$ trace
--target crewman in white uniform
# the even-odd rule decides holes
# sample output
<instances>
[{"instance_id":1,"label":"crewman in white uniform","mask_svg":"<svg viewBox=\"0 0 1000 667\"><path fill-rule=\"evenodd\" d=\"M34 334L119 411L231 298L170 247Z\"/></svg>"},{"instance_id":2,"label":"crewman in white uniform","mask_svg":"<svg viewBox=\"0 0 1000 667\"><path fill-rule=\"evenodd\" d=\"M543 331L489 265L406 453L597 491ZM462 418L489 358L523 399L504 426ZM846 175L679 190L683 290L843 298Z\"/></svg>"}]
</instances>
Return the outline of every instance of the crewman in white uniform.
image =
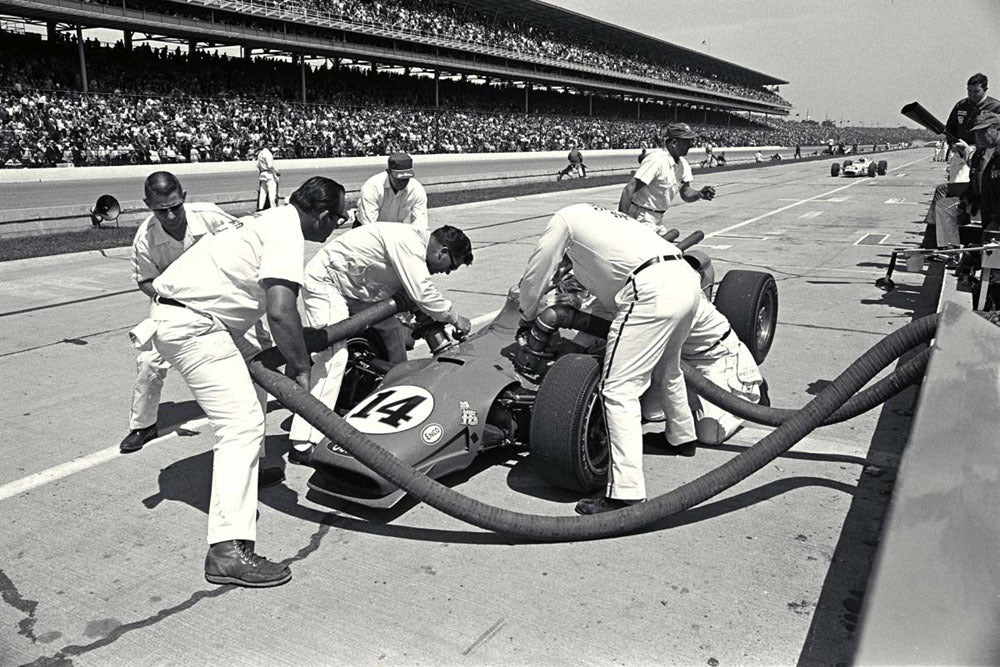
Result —
<instances>
[{"instance_id":1,"label":"crewman in white uniform","mask_svg":"<svg viewBox=\"0 0 1000 667\"><path fill-rule=\"evenodd\" d=\"M726 317L702 293L692 327L682 347L681 359L718 386L739 398L754 403L761 402L764 380L750 350L736 335ZM688 392L689 403L694 419L698 442L711 445L721 445L741 427L743 420L693 392ZM662 409L657 404L659 378L654 371L651 389L643 395L643 420L657 422L665 419ZM691 443L676 453L688 456L695 453L695 444Z\"/></svg>"},{"instance_id":2,"label":"crewman in white uniform","mask_svg":"<svg viewBox=\"0 0 1000 667\"><path fill-rule=\"evenodd\" d=\"M611 460L607 490L599 495L581 500L575 509L583 515L616 509L645 500L646 492L642 466L642 435L640 398L649 386L654 369L660 379L662 409L666 419L665 437L669 446L684 447L697 438L680 364L681 348L692 326L700 298L700 280L696 271L682 258L681 251L650 228L625 215L584 203L562 208L549 221L520 281L520 310L525 321L533 321L564 255L570 258L577 281L594 295L604 309L615 313L608 337L600 390L609 432ZM613 235L608 233L610 225L615 227Z\"/></svg>"},{"instance_id":3,"label":"crewman in white uniform","mask_svg":"<svg viewBox=\"0 0 1000 667\"><path fill-rule=\"evenodd\" d=\"M692 188L693 177L690 166L685 157L697 136L686 123L673 123L668 126L663 150L652 152L644 159L621 193L618 210L651 227L661 235L668 231L662 221L664 213L677 193L687 203L703 199L711 202L715 195L714 187L706 186L697 191Z\"/></svg>"},{"instance_id":4,"label":"crewman in white uniform","mask_svg":"<svg viewBox=\"0 0 1000 667\"><path fill-rule=\"evenodd\" d=\"M282 585L292 577L288 567L255 554L256 533L258 454L265 435L265 421L246 364L235 341L266 313L275 343L286 360L286 374L308 390L310 363L297 306L298 289L303 282L304 240L323 242L345 218L344 188L333 180L313 176L291 195L288 204L239 220L241 227L203 239L154 280L155 304L149 320L132 331L137 346L151 341L163 357L180 373L216 431L214 453L205 577L211 583L259 587Z\"/></svg>"},{"instance_id":5,"label":"crewman in white uniform","mask_svg":"<svg viewBox=\"0 0 1000 667\"><path fill-rule=\"evenodd\" d=\"M356 217L356 225L363 225L375 222L394 222L408 224L424 229L428 229L427 196L425 189L414 177L412 157L405 153L397 153L389 156L387 169L370 177L361 188Z\"/></svg>"},{"instance_id":6,"label":"crewman in white uniform","mask_svg":"<svg viewBox=\"0 0 1000 667\"><path fill-rule=\"evenodd\" d=\"M349 315L402 291L422 311L436 321L451 324L459 334L467 334L471 327L470 321L458 313L451 301L444 297L431 278L433 274L448 273L473 262L473 255L469 239L460 229L446 225L431 232L414 226L379 223L352 229L324 246L307 264L302 292L307 325L319 328L346 319ZM336 405L348 355L346 344L340 342L314 356L311 378L311 391L316 398L332 408ZM308 464L314 447L325 436L297 414L293 420L289 437L293 444L289 456L289 463Z\"/></svg>"},{"instance_id":7,"label":"crewman in white uniform","mask_svg":"<svg viewBox=\"0 0 1000 667\"><path fill-rule=\"evenodd\" d=\"M186 203L186 193L178 180L171 172L159 171L149 175L144 182L144 201L152 213L139 227L133 241L131 258L134 278L141 292L152 299L155 295L151 284L165 269L206 234L214 234L233 225L235 219L212 203ZM155 349L139 352L137 359L137 375L133 393L129 423L130 433L121 441L120 450L124 454L138 451L149 441L158 437L157 415L163 383L169 367Z\"/></svg>"},{"instance_id":8,"label":"crewman in white uniform","mask_svg":"<svg viewBox=\"0 0 1000 667\"><path fill-rule=\"evenodd\" d=\"M277 206L278 186L280 173L276 167L273 154L266 145L262 146L256 157L256 163L259 175L258 182L257 212Z\"/></svg>"}]
</instances>

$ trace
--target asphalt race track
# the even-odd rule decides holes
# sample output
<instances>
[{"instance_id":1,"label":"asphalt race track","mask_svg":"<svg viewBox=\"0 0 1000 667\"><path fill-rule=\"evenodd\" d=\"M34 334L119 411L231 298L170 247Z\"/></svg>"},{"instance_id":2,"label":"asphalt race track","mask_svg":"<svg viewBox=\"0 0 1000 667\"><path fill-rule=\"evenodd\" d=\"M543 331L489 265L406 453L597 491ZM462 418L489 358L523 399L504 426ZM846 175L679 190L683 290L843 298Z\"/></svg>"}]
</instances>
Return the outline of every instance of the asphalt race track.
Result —
<instances>
[{"instance_id":1,"label":"asphalt race track","mask_svg":"<svg viewBox=\"0 0 1000 667\"><path fill-rule=\"evenodd\" d=\"M404 501L391 512L374 512L345 503L323 505L306 490L307 469L288 465L284 484L261 491L258 552L291 562L295 578L283 587L264 591L212 586L202 578L213 434L177 373L167 376L160 413L160 438L135 455L119 455L134 376L134 354L124 333L143 318L147 305L131 281L127 249L0 263L0 403L5 463L0 472L0 665L211 664L674 664L713 665L850 663L871 561L912 415L914 389L850 422L820 429L758 473L713 500L639 534L610 540L563 544L525 543L468 526L424 505ZM921 149L887 154L889 174L873 179L830 178L827 160L697 176L696 183L717 185L717 200L673 207L666 215L684 233L701 229L720 278L730 268L770 271L778 281L780 306L776 341L763 368L775 406L802 406L878 339L938 305L931 274L896 272L897 290L883 294L873 282L884 273L892 247L919 243L926 204L942 169ZM579 200L615 207L619 186L432 209L431 225L453 224L466 230L474 242L475 264L438 280L463 313L484 324L517 280L550 213ZM577 497L551 489L536 476L528 456L500 451L445 481L456 490L489 503L525 512L570 515ZM700 447L695 458L668 457L649 436L645 464L651 494L663 493L719 465L770 431L749 425L722 447ZM272 403L266 444L268 465L283 465L288 443L279 425L289 412ZM191 192L229 192L233 186L221 177L217 182L185 182Z\"/></svg>"}]
</instances>

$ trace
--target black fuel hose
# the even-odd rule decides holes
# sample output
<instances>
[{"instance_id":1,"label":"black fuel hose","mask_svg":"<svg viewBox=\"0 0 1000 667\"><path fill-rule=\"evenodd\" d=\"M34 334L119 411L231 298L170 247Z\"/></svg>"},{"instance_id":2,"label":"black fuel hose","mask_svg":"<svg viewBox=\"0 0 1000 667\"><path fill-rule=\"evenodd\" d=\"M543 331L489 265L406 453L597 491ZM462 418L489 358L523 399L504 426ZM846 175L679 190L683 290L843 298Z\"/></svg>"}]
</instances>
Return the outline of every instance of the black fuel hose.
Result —
<instances>
[{"instance_id":1,"label":"black fuel hose","mask_svg":"<svg viewBox=\"0 0 1000 667\"><path fill-rule=\"evenodd\" d=\"M909 359L892 373L865 390L853 396L823 422L824 426L842 422L857 416L883 403L911 385L921 381L932 351L928 348ZM799 411L762 405L744 400L723 389L682 360L681 365L688 388L715 405L736 416L755 423L771 426L779 426Z\"/></svg>"},{"instance_id":2,"label":"black fuel hose","mask_svg":"<svg viewBox=\"0 0 1000 667\"><path fill-rule=\"evenodd\" d=\"M461 520L493 532L541 541L565 541L598 539L626 534L697 505L731 487L765 466L815 429L891 362L912 348L933 338L936 328L936 317L930 316L915 321L885 337L853 363L815 398L760 441L717 468L673 490L644 502L611 512L585 516L554 516L532 515L496 507L465 496L418 472L353 428L326 406L285 376L266 367L257 358L250 362L250 372L253 379L286 406L356 457L361 463L425 503Z\"/></svg>"}]
</instances>

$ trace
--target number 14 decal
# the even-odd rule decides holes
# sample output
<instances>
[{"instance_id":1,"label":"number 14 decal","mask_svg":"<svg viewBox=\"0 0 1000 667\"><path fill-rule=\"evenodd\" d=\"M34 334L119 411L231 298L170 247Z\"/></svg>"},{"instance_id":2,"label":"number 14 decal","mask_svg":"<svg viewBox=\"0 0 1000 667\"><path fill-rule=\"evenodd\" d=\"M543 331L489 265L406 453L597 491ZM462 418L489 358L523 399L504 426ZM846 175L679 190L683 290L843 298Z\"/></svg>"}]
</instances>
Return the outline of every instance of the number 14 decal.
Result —
<instances>
[{"instance_id":1,"label":"number 14 decal","mask_svg":"<svg viewBox=\"0 0 1000 667\"><path fill-rule=\"evenodd\" d=\"M390 387L379 391L355 407L346 415L346 419L361 432L372 434L385 434L405 431L424 422L433 410L434 401L430 393L422 387L405 385Z\"/></svg>"}]
</instances>

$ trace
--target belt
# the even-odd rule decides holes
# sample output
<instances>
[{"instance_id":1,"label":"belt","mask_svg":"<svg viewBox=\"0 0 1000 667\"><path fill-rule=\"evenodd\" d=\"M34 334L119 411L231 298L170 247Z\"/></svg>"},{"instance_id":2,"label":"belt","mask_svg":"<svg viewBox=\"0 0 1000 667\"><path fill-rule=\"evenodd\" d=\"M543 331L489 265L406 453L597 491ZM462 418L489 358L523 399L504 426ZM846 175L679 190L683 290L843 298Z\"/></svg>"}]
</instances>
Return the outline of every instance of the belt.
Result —
<instances>
[{"instance_id":1,"label":"belt","mask_svg":"<svg viewBox=\"0 0 1000 667\"><path fill-rule=\"evenodd\" d=\"M157 295L154 299L155 302L159 304L166 305L183 308L187 308L186 305L174 299Z\"/></svg>"},{"instance_id":2,"label":"belt","mask_svg":"<svg viewBox=\"0 0 1000 667\"><path fill-rule=\"evenodd\" d=\"M676 260L681 259L680 255L668 255L663 256L655 256L645 261L631 272L631 276L636 276L642 271L651 266L661 262Z\"/></svg>"},{"instance_id":3,"label":"belt","mask_svg":"<svg viewBox=\"0 0 1000 667\"><path fill-rule=\"evenodd\" d=\"M719 339L717 339L714 343L704 350L701 351L697 354L706 354L710 352L721 344L733 331L731 326Z\"/></svg>"},{"instance_id":4,"label":"belt","mask_svg":"<svg viewBox=\"0 0 1000 667\"><path fill-rule=\"evenodd\" d=\"M663 210L657 210L653 209L633 203L631 204L635 207L641 209L657 214L661 214L665 213L665 209Z\"/></svg>"}]
</instances>

